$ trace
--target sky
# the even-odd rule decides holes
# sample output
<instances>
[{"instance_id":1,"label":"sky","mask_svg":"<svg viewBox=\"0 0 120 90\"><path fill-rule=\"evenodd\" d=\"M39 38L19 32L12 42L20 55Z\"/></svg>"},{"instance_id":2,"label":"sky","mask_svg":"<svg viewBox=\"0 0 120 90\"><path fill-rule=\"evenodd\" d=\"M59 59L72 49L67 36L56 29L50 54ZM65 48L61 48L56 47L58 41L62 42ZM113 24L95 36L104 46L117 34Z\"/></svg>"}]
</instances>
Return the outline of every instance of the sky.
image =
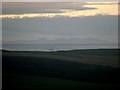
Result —
<instances>
[{"instance_id":1,"label":"sky","mask_svg":"<svg viewBox=\"0 0 120 90\"><path fill-rule=\"evenodd\" d=\"M115 1L120 1L118 0L1 0L4 2L82 2L80 1L84 2L82 1L87 2L102 2Z\"/></svg>"},{"instance_id":2,"label":"sky","mask_svg":"<svg viewBox=\"0 0 120 90\"><path fill-rule=\"evenodd\" d=\"M87 43L117 43L118 41L118 24L117 20L118 20L117 16L118 14L117 9L118 9L116 4L100 5L93 5L77 3L27 3L29 4L23 3L3 3L3 14L0 18L3 18L2 22L3 26L3 43L10 43L14 44L15 43L34 44L55 43L62 43L60 44L67 43L78 43L82 44Z\"/></svg>"}]
</instances>

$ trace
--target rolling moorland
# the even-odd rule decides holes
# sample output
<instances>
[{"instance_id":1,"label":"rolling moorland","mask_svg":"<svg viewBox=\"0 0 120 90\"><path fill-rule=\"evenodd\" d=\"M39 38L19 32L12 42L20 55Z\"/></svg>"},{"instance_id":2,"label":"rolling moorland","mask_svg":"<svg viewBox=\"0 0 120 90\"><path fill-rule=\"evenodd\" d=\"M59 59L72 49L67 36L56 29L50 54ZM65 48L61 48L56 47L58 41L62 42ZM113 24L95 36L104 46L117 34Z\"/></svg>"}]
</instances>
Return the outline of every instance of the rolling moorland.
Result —
<instances>
[{"instance_id":1,"label":"rolling moorland","mask_svg":"<svg viewBox=\"0 0 120 90\"><path fill-rule=\"evenodd\" d=\"M119 63L118 59L119 53L119 49L87 49L85 50L78 50L58 51L47 52L37 51L14 51L2 50L2 54L3 80L3 90L5 89L16 88L29 88L50 89L55 89L59 90L64 89L71 89L69 90L81 89L85 90L86 89L92 89L99 90L103 89L104 90L111 89L115 90L119 85L118 80L119 82Z\"/></svg>"}]
</instances>

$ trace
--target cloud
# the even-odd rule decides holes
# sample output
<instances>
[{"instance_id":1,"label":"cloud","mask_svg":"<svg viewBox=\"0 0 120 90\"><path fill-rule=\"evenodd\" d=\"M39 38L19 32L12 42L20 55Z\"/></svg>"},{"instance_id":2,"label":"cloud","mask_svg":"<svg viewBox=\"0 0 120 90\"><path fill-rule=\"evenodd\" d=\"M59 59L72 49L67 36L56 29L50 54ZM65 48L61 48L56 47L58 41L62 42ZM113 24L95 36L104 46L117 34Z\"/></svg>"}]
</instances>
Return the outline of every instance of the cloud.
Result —
<instances>
[{"instance_id":1,"label":"cloud","mask_svg":"<svg viewBox=\"0 0 120 90\"><path fill-rule=\"evenodd\" d=\"M88 37L100 39L105 40L114 41L118 41L118 27L117 16L95 16L95 17L77 18L62 18L64 17L59 18L45 19L47 18L41 19L36 18L30 19L3 19L3 40L8 41L27 40L25 41L34 40L38 40L42 39L52 41L52 40L71 38L84 38Z\"/></svg>"},{"instance_id":2,"label":"cloud","mask_svg":"<svg viewBox=\"0 0 120 90\"><path fill-rule=\"evenodd\" d=\"M40 13L38 10L36 14L35 12L29 13L25 12L25 14L4 14L0 17L2 18L6 18L7 19L3 19L3 41L7 41L12 43L17 42L26 42L33 43L31 42L37 43L37 41L41 42L62 42L60 43L68 42L68 41L73 43L78 41L82 43L82 39L84 41L86 37L93 38L94 38L94 40L92 39L92 41L96 41L95 39L99 40L98 41L98 43L101 39L104 43L104 39L107 43L107 41L115 42L118 41L117 38L118 33L117 24L118 23L117 20L118 11L117 4L111 5L87 5L89 4L76 8L80 5L75 3L72 3L72 5L69 4L68 6L64 5L62 5L67 7L60 8L61 6L59 8L55 8L55 10L53 7L49 9L48 6L42 11ZM79 17L77 18L70 18L72 17ZM73 5L74 4L74 7L70 7ZM40 9L44 7L43 5ZM25 19L27 18L32 18L30 19ZM24 8L20 9L23 10L24 10ZM90 17L90 16L94 16L95 17ZM81 17L85 17L86 18L81 18ZM59 6L58 3L57 6ZM89 41L88 39L86 40L88 41ZM64 18L67 17L69 18Z\"/></svg>"},{"instance_id":3,"label":"cloud","mask_svg":"<svg viewBox=\"0 0 120 90\"><path fill-rule=\"evenodd\" d=\"M81 2L82 1L83 3L83 0L18 0L20 1L16 0L3 0L3 2ZM84 0L84 2L89 1L95 1L99 2L104 1L120 1L118 0Z\"/></svg>"},{"instance_id":4,"label":"cloud","mask_svg":"<svg viewBox=\"0 0 120 90\"><path fill-rule=\"evenodd\" d=\"M26 18L39 18L37 17L42 18L44 17L45 18L61 17L84 17L89 16L104 15L102 16L107 15L112 15L117 16L118 14L118 6L117 4L109 5L101 5L97 4L99 5L85 5L83 6L83 10L69 9L58 9L52 12L51 8L49 11L48 9L48 12L35 13L21 14L6 14L0 15L0 18L12 18L10 19L19 18L17 19ZM51 9L51 13L50 11Z\"/></svg>"}]
</instances>

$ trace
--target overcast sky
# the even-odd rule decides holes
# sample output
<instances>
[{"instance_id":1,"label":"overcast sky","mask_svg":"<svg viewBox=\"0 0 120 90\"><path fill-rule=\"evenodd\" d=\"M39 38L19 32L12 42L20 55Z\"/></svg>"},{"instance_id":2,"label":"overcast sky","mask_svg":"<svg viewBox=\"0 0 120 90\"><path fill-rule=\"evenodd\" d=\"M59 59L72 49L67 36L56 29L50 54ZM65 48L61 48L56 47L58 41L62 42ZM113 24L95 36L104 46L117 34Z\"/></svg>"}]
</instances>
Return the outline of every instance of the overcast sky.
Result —
<instances>
[{"instance_id":1,"label":"overcast sky","mask_svg":"<svg viewBox=\"0 0 120 90\"><path fill-rule=\"evenodd\" d=\"M120 1L118 0L1 0L4 2L32 2L30 1L35 2L80 2L78 1L82 2L80 1L84 2L88 1L89 2L95 1L96 2L102 2L115 1Z\"/></svg>"},{"instance_id":2,"label":"overcast sky","mask_svg":"<svg viewBox=\"0 0 120 90\"><path fill-rule=\"evenodd\" d=\"M68 42L73 43L76 41L77 43L92 42L94 43L99 42L103 42L101 43L108 42L117 42L118 35L117 12L117 5L82 5L79 3L29 3L19 3L13 3L7 4L9 3L3 3L3 18L4 18L2 22L3 24L3 40L6 41L14 41L21 42L26 41L24 42L30 41L35 44L34 40L35 42L37 39L37 43L52 42L56 43L59 42L63 43Z\"/></svg>"}]
</instances>

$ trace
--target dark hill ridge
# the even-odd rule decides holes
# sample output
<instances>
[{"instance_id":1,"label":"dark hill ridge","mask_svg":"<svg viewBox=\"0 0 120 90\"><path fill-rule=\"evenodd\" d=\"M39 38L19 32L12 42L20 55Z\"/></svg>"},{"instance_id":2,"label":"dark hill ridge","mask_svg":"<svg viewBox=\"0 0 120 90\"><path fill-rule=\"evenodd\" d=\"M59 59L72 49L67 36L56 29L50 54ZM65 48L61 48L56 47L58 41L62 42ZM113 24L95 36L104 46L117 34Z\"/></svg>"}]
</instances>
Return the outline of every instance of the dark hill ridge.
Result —
<instances>
[{"instance_id":1,"label":"dark hill ridge","mask_svg":"<svg viewBox=\"0 0 120 90\"><path fill-rule=\"evenodd\" d=\"M85 49L77 50L79 49L75 50L66 50L52 51L16 51L8 50L2 49L4 50L0 50L1 51L4 53L4 52L8 52L15 53L13 52L20 53L25 53L38 54L43 54L41 53L46 54L52 54L50 53L59 54L66 54L70 55L71 54L75 55L76 54L80 56L81 55L85 55L86 56L87 55L92 56L90 55L94 56L92 55L101 56L119 56L120 55L119 51L120 53L120 49Z\"/></svg>"},{"instance_id":2,"label":"dark hill ridge","mask_svg":"<svg viewBox=\"0 0 120 90\"><path fill-rule=\"evenodd\" d=\"M118 55L119 49L88 49L84 50L76 50L60 51L51 51L53 52L49 51L51 52L46 51L48 52L38 51L13 51L3 50L3 55L8 56L17 56L32 57L37 57L41 58L52 59L65 61L80 62L78 63L93 64L100 65L109 66L116 67L120 66L118 64Z\"/></svg>"},{"instance_id":3,"label":"dark hill ridge","mask_svg":"<svg viewBox=\"0 0 120 90\"><path fill-rule=\"evenodd\" d=\"M36 77L42 77L58 79L71 80L86 82L93 83L103 84L103 83L111 86L112 85L118 85L119 77L120 76L119 72L120 70L118 66L118 63L115 57L117 57L117 54L114 54L115 53L119 52L118 51L117 49L104 49L100 50L96 49L98 50L80 50L60 51L51 52L31 51L13 51L3 50L2 53L2 58L3 80L3 87L11 87L11 83L14 83L15 85L13 86L18 88L21 85L16 85L17 82L22 83L24 83L24 78L25 80L27 79L21 76L28 75L29 77L30 78L26 81L25 81L28 85L29 81L32 82L31 79L33 75L34 79ZM103 52L105 52L104 55L99 55L101 54L99 53L103 54ZM112 52L113 54L113 56L112 57ZM40 81L42 80L41 78Z\"/></svg>"}]
</instances>

